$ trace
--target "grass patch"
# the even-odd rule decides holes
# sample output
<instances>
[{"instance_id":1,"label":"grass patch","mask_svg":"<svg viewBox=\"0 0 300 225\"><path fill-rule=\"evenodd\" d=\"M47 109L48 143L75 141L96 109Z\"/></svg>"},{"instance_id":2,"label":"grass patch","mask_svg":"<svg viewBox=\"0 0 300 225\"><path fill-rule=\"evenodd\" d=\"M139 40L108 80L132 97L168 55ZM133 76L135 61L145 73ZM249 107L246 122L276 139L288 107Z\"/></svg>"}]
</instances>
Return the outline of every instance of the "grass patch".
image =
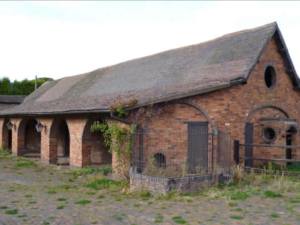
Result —
<instances>
[{"instance_id":1,"label":"grass patch","mask_svg":"<svg viewBox=\"0 0 300 225\"><path fill-rule=\"evenodd\" d=\"M56 190L52 189L48 189L47 193L50 194L56 194L58 192Z\"/></svg>"},{"instance_id":2,"label":"grass patch","mask_svg":"<svg viewBox=\"0 0 300 225\"><path fill-rule=\"evenodd\" d=\"M187 224L187 221L180 216L175 216L173 217L172 218L173 222L177 224Z\"/></svg>"},{"instance_id":3,"label":"grass patch","mask_svg":"<svg viewBox=\"0 0 300 225\"><path fill-rule=\"evenodd\" d=\"M60 210L63 209L64 209L65 205L59 205L59 207L58 205L56 209Z\"/></svg>"},{"instance_id":4,"label":"grass patch","mask_svg":"<svg viewBox=\"0 0 300 225\"><path fill-rule=\"evenodd\" d=\"M269 191L265 191L264 194L264 196L267 198L275 198L282 197L282 193L281 195L280 193L268 190Z\"/></svg>"},{"instance_id":5,"label":"grass patch","mask_svg":"<svg viewBox=\"0 0 300 225\"><path fill-rule=\"evenodd\" d=\"M231 215L230 218L236 220L241 220L244 218L242 216L238 215Z\"/></svg>"},{"instance_id":6,"label":"grass patch","mask_svg":"<svg viewBox=\"0 0 300 225\"><path fill-rule=\"evenodd\" d=\"M146 200L152 197L152 194L148 191L141 191L139 194L139 195L142 199Z\"/></svg>"},{"instance_id":7,"label":"grass patch","mask_svg":"<svg viewBox=\"0 0 300 225\"><path fill-rule=\"evenodd\" d=\"M27 168L33 168L37 167L37 164L34 162L30 160L22 158L17 158L17 159L14 166L16 169Z\"/></svg>"},{"instance_id":8,"label":"grass patch","mask_svg":"<svg viewBox=\"0 0 300 225\"><path fill-rule=\"evenodd\" d=\"M18 210L16 209L9 209L5 211L5 214L10 215L14 215L18 214Z\"/></svg>"},{"instance_id":9,"label":"grass patch","mask_svg":"<svg viewBox=\"0 0 300 225\"><path fill-rule=\"evenodd\" d=\"M67 201L67 199L65 198L58 198L57 201Z\"/></svg>"},{"instance_id":10,"label":"grass patch","mask_svg":"<svg viewBox=\"0 0 300 225\"><path fill-rule=\"evenodd\" d=\"M11 155L8 150L4 149L0 149L0 159L5 159L11 157Z\"/></svg>"},{"instance_id":11,"label":"grass patch","mask_svg":"<svg viewBox=\"0 0 300 225\"><path fill-rule=\"evenodd\" d=\"M228 205L230 207L236 207L237 205L237 203L235 202L229 202Z\"/></svg>"},{"instance_id":12,"label":"grass patch","mask_svg":"<svg viewBox=\"0 0 300 225\"><path fill-rule=\"evenodd\" d=\"M113 215L113 219L114 218L119 221L123 221L125 215L123 213L121 214L117 214Z\"/></svg>"},{"instance_id":13,"label":"grass patch","mask_svg":"<svg viewBox=\"0 0 300 225\"><path fill-rule=\"evenodd\" d=\"M89 167L74 169L70 171L71 175L75 178L77 178L81 176L93 174L100 174L105 176L113 172L111 166L103 166L101 167L96 167L98 168L93 167Z\"/></svg>"},{"instance_id":14,"label":"grass patch","mask_svg":"<svg viewBox=\"0 0 300 225\"><path fill-rule=\"evenodd\" d=\"M300 172L300 163L292 163L294 164L287 165L287 170L289 171L296 172Z\"/></svg>"},{"instance_id":15,"label":"grass patch","mask_svg":"<svg viewBox=\"0 0 300 225\"><path fill-rule=\"evenodd\" d=\"M289 199L289 202L292 203L300 203L300 197L298 198Z\"/></svg>"},{"instance_id":16,"label":"grass patch","mask_svg":"<svg viewBox=\"0 0 300 225\"><path fill-rule=\"evenodd\" d=\"M157 214L155 217L154 222L157 223L162 223L164 219L164 218L161 214Z\"/></svg>"},{"instance_id":17,"label":"grass patch","mask_svg":"<svg viewBox=\"0 0 300 225\"><path fill-rule=\"evenodd\" d=\"M86 205L90 203L91 203L91 201L86 199L82 199L76 202L75 203L75 204L82 205Z\"/></svg>"},{"instance_id":18,"label":"grass patch","mask_svg":"<svg viewBox=\"0 0 300 225\"><path fill-rule=\"evenodd\" d=\"M279 214L278 214L274 212L274 213L271 214L271 217L274 218L279 218Z\"/></svg>"},{"instance_id":19,"label":"grass patch","mask_svg":"<svg viewBox=\"0 0 300 225\"><path fill-rule=\"evenodd\" d=\"M106 178L101 178L103 179L97 179L86 184L86 187L89 188L96 190L107 189L111 189L122 188L124 186L124 182L111 180Z\"/></svg>"},{"instance_id":20,"label":"grass patch","mask_svg":"<svg viewBox=\"0 0 300 225\"><path fill-rule=\"evenodd\" d=\"M246 192L241 191L237 191L232 193L231 192L230 199L233 200L238 200L242 201L247 199L249 196L250 195Z\"/></svg>"}]
</instances>

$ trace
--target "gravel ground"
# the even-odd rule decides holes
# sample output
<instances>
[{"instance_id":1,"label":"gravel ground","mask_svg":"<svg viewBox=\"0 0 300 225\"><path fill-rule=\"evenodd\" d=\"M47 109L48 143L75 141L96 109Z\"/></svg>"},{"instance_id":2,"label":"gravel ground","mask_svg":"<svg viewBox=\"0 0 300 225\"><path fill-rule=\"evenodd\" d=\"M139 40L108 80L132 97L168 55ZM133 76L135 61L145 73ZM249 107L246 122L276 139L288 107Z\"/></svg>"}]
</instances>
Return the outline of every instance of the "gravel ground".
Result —
<instances>
[{"instance_id":1,"label":"gravel ground","mask_svg":"<svg viewBox=\"0 0 300 225\"><path fill-rule=\"evenodd\" d=\"M268 179L264 182L259 179L255 178L253 184L249 185L214 187L197 194L178 194L174 193L164 196L154 196L145 191L140 193L128 193L126 185L118 182L111 182L99 172L90 174L88 170L85 174L80 170L42 165L38 163L9 156L0 156L0 224L18 224L22 225L31 224L81 225L96 224L110 224L114 225L123 224L135 225L150 224L246 224L259 224L263 225L284 224L296 225L300 223L300 180L286 178Z\"/></svg>"}]
</instances>

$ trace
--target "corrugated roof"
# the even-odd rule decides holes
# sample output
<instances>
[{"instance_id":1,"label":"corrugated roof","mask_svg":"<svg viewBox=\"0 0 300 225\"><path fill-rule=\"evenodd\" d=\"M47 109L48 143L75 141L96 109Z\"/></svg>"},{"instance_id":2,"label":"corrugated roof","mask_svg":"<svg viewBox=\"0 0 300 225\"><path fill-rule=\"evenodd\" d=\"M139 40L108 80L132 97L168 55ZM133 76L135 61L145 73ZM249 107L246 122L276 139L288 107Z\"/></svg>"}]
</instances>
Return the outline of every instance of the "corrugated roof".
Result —
<instances>
[{"instance_id":1,"label":"corrugated roof","mask_svg":"<svg viewBox=\"0 0 300 225\"><path fill-rule=\"evenodd\" d=\"M64 78L54 81L50 81L39 88L29 96L25 100L21 105L0 113L5 115L16 114L54 114L84 112L92 112L109 111L110 106L118 99L125 101L129 99L136 99L139 105L145 105L184 97L207 92L233 85L236 80L246 80L250 72L268 41L278 32L281 41L283 41L276 23L272 23L260 27L229 34L207 42L180 48L106 67L84 74ZM289 62L291 69L291 76L294 81L295 85L298 85L298 79L291 62L286 48L285 53L288 57Z\"/></svg>"}]
</instances>

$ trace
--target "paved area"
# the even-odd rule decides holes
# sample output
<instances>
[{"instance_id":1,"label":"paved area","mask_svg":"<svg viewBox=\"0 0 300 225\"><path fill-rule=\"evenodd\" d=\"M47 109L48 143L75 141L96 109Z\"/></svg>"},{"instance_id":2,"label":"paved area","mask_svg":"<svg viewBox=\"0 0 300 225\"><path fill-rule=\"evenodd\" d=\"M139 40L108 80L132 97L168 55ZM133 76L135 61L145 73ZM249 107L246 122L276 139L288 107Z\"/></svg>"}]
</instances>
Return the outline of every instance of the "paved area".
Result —
<instances>
[{"instance_id":1,"label":"paved area","mask_svg":"<svg viewBox=\"0 0 300 225\"><path fill-rule=\"evenodd\" d=\"M215 187L196 194L184 195L174 193L164 196L152 196L146 191L138 193L129 193L126 184L112 181L104 175L102 170L77 170L53 166L46 166L26 160L0 154L0 224L18 224L23 225L36 224L47 225L66 225L111 224L113 225L126 224L132 225L155 224L254 224L268 225L266 224L295 225L300 224L300 181L296 179L253 177L249 179L251 184L233 185L222 187Z\"/></svg>"}]
</instances>

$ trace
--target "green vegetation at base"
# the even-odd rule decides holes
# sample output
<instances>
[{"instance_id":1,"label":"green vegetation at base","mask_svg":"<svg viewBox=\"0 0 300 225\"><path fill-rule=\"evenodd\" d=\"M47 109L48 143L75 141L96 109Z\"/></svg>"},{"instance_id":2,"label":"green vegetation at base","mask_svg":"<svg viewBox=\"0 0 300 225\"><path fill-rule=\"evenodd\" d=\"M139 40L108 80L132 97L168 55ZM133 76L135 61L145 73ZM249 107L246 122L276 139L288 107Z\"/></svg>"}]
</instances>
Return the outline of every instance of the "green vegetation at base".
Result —
<instances>
[{"instance_id":1,"label":"green vegetation at base","mask_svg":"<svg viewBox=\"0 0 300 225\"><path fill-rule=\"evenodd\" d=\"M176 216L172 217L173 222L175 222L177 224L187 224L187 221L180 216Z\"/></svg>"},{"instance_id":2,"label":"green vegetation at base","mask_svg":"<svg viewBox=\"0 0 300 225\"><path fill-rule=\"evenodd\" d=\"M117 181L106 178L102 178L100 179L96 179L86 184L86 187L89 188L96 190L107 189L112 189L121 188L125 186L125 183L121 181Z\"/></svg>"},{"instance_id":3,"label":"green vegetation at base","mask_svg":"<svg viewBox=\"0 0 300 225\"><path fill-rule=\"evenodd\" d=\"M77 178L81 176L93 174L99 174L105 176L106 176L111 173L112 173L112 169L111 166L102 166L100 167L92 167L78 168L70 170L69 174L70 173L74 178Z\"/></svg>"}]
</instances>

